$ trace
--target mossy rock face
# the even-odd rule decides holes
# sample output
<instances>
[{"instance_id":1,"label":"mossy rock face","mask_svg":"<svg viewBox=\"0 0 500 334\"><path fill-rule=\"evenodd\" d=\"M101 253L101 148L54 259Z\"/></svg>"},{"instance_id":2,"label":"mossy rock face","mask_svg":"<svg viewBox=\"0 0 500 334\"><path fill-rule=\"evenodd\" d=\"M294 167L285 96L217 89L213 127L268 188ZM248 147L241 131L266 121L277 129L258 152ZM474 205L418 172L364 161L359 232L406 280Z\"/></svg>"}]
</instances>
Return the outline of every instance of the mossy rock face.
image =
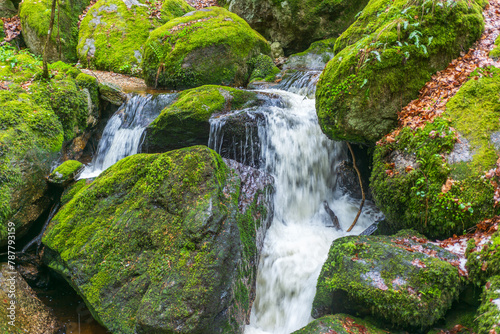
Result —
<instances>
[{"instance_id":1,"label":"mossy rock face","mask_svg":"<svg viewBox=\"0 0 500 334\"><path fill-rule=\"evenodd\" d=\"M323 70L330 59L331 60L333 58L334 54L333 50L336 38L331 38L329 39L323 40L312 43L310 47L306 50L300 53L295 54L291 55L283 66L284 70L288 69L303 70Z\"/></svg>"},{"instance_id":2,"label":"mossy rock face","mask_svg":"<svg viewBox=\"0 0 500 334\"><path fill-rule=\"evenodd\" d=\"M175 17L184 15L191 8L181 0L166 2L162 8L160 21L156 18L150 19L151 4L145 1L117 0L100 0L90 9L81 23L78 38L78 58L84 66L126 74L141 74L141 64L144 52L144 45L149 35L150 31L156 28L166 21Z\"/></svg>"},{"instance_id":3,"label":"mossy rock face","mask_svg":"<svg viewBox=\"0 0 500 334\"><path fill-rule=\"evenodd\" d=\"M313 303L312 314L315 319L324 315L345 312L349 313L356 312L362 315L372 314L376 319L383 319L390 324L406 328L423 328L431 325L443 316L458 296L461 283L457 269L446 261L458 261L457 256L433 244L415 237L411 238L392 236L347 236L334 241L330 249L329 254L318 279L316 296Z\"/></svg>"},{"instance_id":4,"label":"mossy rock face","mask_svg":"<svg viewBox=\"0 0 500 334\"><path fill-rule=\"evenodd\" d=\"M469 240L468 246L466 251L467 263L466 265L468 270L469 276L474 284L479 287L483 286L491 277L500 275L500 256L499 252L500 240L500 232L496 232L491 236L485 236L483 240L479 241L477 246L474 239Z\"/></svg>"},{"instance_id":5,"label":"mossy rock face","mask_svg":"<svg viewBox=\"0 0 500 334\"><path fill-rule=\"evenodd\" d=\"M50 334L56 334L61 330L63 326L55 317L47 306L40 301L36 294L27 283L16 269L6 263L0 263L0 277L1 281L0 290L0 331L3 333L16 334L27 333ZM15 305L10 304L11 301L15 301ZM14 309L13 314L9 308ZM16 295L12 299L10 295Z\"/></svg>"},{"instance_id":6,"label":"mossy rock face","mask_svg":"<svg viewBox=\"0 0 500 334\"><path fill-rule=\"evenodd\" d=\"M142 148L142 152L163 152L174 149L195 145L206 145L208 142L210 131L209 119L213 114L237 110L257 102L256 93L227 87L209 85L183 91L174 103L164 109L161 113L145 130L144 141Z\"/></svg>"},{"instance_id":7,"label":"mossy rock face","mask_svg":"<svg viewBox=\"0 0 500 334\"><path fill-rule=\"evenodd\" d=\"M340 334L383 334L388 332L379 329L369 323L358 318L343 314L336 314L334 315L327 315L313 321L303 328L291 333L294 334L331 334L335 333Z\"/></svg>"},{"instance_id":8,"label":"mossy rock face","mask_svg":"<svg viewBox=\"0 0 500 334\"><path fill-rule=\"evenodd\" d=\"M218 154L204 146L195 146L162 154L137 154L121 160L101 174L93 183L78 191L70 201L64 205L49 224L42 240L46 247L44 261L53 269L63 275L83 298L95 318L109 330L118 333L171 333L175 332L194 333L239 333L248 319L256 275L256 252L255 237L259 222L251 217L257 216L258 202L244 214L237 209L240 190L240 179L227 167Z\"/></svg>"},{"instance_id":9,"label":"mossy rock face","mask_svg":"<svg viewBox=\"0 0 500 334\"><path fill-rule=\"evenodd\" d=\"M478 310L476 319L478 331L478 333L482 333L495 334L500 333L500 276L497 275L490 278L484 287L482 297L482 302Z\"/></svg>"},{"instance_id":10,"label":"mossy rock face","mask_svg":"<svg viewBox=\"0 0 500 334\"><path fill-rule=\"evenodd\" d=\"M67 160L59 166L49 175L48 180L49 182L59 186L65 187L75 180L75 178L78 174L83 169L83 165L81 162L73 160Z\"/></svg>"},{"instance_id":11,"label":"mossy rock face","mask_svg":"<svg viewBox=\"0 0 500 334\"><path fill-rule=\"evenodd\" d=\"M244 19L255 29L267 39L274 42L279 42L287 55L307 49L311 42L328 38L337 37L354 22L356 15L368 4L367 0L344 1L340 0L326 1L313 0L309 1L295 0L288 1L280 0L257 0L253 1L237 0L226 0L218 2Z\"/></svg>"},{"instance_id":12,"label":"mossy rock face","mask_svg":"<svg viewBox=\"0 0 500 334\"><path fill-rule=\"evenodd\" d=\"M496 60L498 60L500 57L500 46L499 48L500 42L500 35L495 41L495 45L493 49L490 51L489 56L490 57Z\"/></svg>"},{"instance_id":13,"label":"mossy rock face","mask_svg":"<svg viewBox=\"0 0 500 334\"><path fill-rule=\"evenodd\" d=\"M46 196L47 184L45 178L50 172L51 164L65 139L69 140L86 129L89 114L87 96L69 74L70 70L50 70L55 79L48 81L33 81L28 90L24 90L20 84L33 78L36 73L41 71L41 62L27 53L15 53L7 46L3 46L1 51L6 55L5 62L0 62L0 80L7 83L8 89L0 91L0 163L0 247L7 243L7 222L13 222L16 226L16 237L21 238L32 224L50 205L50 198Z\"/></svg>"},{"instance_id":14,"label":"mossy rock face","mask_svg":"<svg viewBox=\"0 0 500 334\"><path fill-rule=\"evenodd\" d=\"M477 222L500 213L500 209L494 207L494 188L484 176L484 172L495 166L500 147L498 140L500 136L500 126L498 122L500 79L500 71L492 68L472 73L472 79L465 83L453 98L448 102L445 115L428 124L424 128L413 131L404 128L393 142L376 147L374 156L371 183L372 192L377 206L384 212L387 221L394 231L403 228L412 228L430 237L449 237L455 234L462 234L465 229L474 226ZM454 128L460 135L460 141L456 141Z\"/></svg>"},{"instance_id":15,"label":"mossy rock face","mask_svg":"<svg viewBox=\"0 0 500 334\"><path fill-rule=\"evenodd\" d=\"M252 68L248 62L254 57L262 54L270 55L270 47L264 38L250 27L245 21L236 15L220 7L211 7L197 11L191 12L181 17L173 19L152 32L146 43L143 67L145 81L148 86L163 87L170 89L184 89L209 84L217 84L241 86L247 84Z\"/></svg>"},{"instance_id":16,"label":"mossy rock face","mask_svg":"<svg viewBox=\"0 0 500 334\"><path fill-rule=\"evenodd\" d=\"M61 200L60 201L61 206L69 202L72 198L89 184L88 179L81 179L74 183L69 185L64 191L61 196Z\"/></svg>"},{"instance_id":17,"label":"mossy rock face","mask_svg":"<svg viewBox=\"0 0 500 334\"><path fill-rule=\"evenodd\" d=\"M11 0L0 0L0 18L9 18L15 15L16 15L17 11L13 4ZM3 24L0 24L0 30L3 30L2 27ZM1 37L1 32L0 35Z\"/></svg>"},{"instance_id":18,"label":"mossy rock face","mask_svg":"<svg viewBox=\"0 0 500 334\"><path fill-rule=\"evenodd\" d=\"M48 61L53 61L62 60L68 62L77 62L77 56L76 48L78 41L78 26L79 16L89 4L91 0L66 0L60 2L56 10L53 30L48 48ZM26 0L21 3L19 11L19 15L21 22L23 38L31 52L37 55L42 55L48 34L51 12L52 0Z\"/></svg>"},{"instance_id":19,"label":"mossy rock face","mask_svg":"<svg viewBox=\"0 0 500 334\"><path fill-rule=\"evenodd\" d=\"M270 56L266 55L259 55L251 60L250 63L253 67L251 75L249 79L250 82L255 81L265 81L272 82L280 71L275 65L273 61Z\"/></svg>"},{"instance_id":20,"label":"mossy rock face","mask_svg":"<svg viewBox=\"0 0 500 334\"><path fill-rule=\"evenodd\" d=\"M397 112L412 100L418 97L418 92L434 73L445 68L451 60L459 56L461 51L466 50L480 37L484 26L481 5L474 1L470 2L462 0L437 6L432 2L423 2L410 3L405 0L371 0L355 22L335 41L335 57L329 62L321 76L316 90L316 107L320 125L324 133L331 139L363 143L373 143L389 132L397 124Z\"/></svg>"}]
</instances>

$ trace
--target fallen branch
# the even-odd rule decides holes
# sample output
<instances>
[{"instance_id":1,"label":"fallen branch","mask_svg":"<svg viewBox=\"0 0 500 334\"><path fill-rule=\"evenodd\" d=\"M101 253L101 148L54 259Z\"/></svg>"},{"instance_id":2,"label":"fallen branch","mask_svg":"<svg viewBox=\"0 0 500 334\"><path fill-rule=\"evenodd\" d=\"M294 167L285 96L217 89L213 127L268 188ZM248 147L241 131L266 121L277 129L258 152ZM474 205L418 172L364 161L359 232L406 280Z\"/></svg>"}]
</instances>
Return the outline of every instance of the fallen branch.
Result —
<instances>
[{"instance_id":1,"label":"fallen branch","mask_svg":"<svg viewBox=\"0 0 500 334\"><path fill-rule=\"evenodd\" d=\"M357 222L362 210L365 200L365 193L363 187L362 181L361 174L359 170L356 165L356 161L354 153L351 146L349 142L346 142L352 157L353 161L353 166L357 173L359 182L361 189L362 195L362 199L359 210L353 222L349 228L348 227L347 232L350 232Z\"/></svg>"}]
</instances>

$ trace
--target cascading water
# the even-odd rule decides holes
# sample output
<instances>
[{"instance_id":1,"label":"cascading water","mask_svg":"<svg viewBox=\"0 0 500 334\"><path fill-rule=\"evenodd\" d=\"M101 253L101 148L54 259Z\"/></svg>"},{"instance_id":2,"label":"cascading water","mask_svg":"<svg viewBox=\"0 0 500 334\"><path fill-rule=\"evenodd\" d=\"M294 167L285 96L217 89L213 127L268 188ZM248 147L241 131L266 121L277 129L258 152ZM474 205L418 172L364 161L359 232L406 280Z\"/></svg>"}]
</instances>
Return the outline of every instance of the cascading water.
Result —
<instances>
[{"instance_id":1,"label":"cascading water","mask_svg":"<svg viewBox=\"0 0 500 334\"><path fill-rule=\"evenodd\" d=\"M266 235L258 270L256 297L252 310L250 324L245 330L245 334L288 334L304 326L312 320L310 315L316 288L316 282L333 240L349 233L344 232L354 220L359 207L359 201L353 200L336 188L336 165L347 158L344 144L329 140L322 132L319 126L315 110L315 100L307 98L314 90L317 79L315 73L305 72L302 77L295 75L294 79L283 84L280 88L287 88L294 92L300 92L306 96L280 90L268 90L264 92L279 97L283 103L261 106L258 111L265 117L265 122L259 124L259 136L262 167L275 178L274 215L272 223ZM378 211L366 205L354 229L348 234L359 234L381 217ZM343 231L333 229L331 219L325 208L325 202L335 212ZM214 132L211 137L222 136L224 124L221 120L212 122ZM220 150L221 139L212 138L214 148Z\"/></svg>"},{"instance_id":2,"label":"cascading water","mask_svg":"<svg viewBox=\"0 0 500 334\"><path fill-rule=\"evenodd\" d=\"M109 120L103 132L101 140L99 142L97 152L92 161L84 170L79 178L91 178L96 177L103 171L121 159L137 153L140 145L141 137L146 127L158 116L162 109L174 101L175 94L160 94L155 96L151 95L142 96L140 95L132 95L115 113Z\"/></svg>"}]
</instances>

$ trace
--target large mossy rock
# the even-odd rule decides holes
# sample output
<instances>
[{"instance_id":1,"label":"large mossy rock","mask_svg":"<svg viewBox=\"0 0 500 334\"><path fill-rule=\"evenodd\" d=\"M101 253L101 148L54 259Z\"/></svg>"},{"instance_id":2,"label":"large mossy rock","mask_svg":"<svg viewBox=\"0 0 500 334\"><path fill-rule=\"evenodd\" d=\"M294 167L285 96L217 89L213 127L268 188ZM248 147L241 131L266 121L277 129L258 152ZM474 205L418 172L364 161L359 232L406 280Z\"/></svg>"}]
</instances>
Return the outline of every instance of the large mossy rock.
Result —
<instances>
[{"instance_id":1,"label":"large mossy rock","mask_svg":"<svg viewBox=\"0 0 500 334\"><path fill-rule=\"evenodd\" d=\"M448 262L458 261L457 256L423 239L406 235L396 236L351 236L343 237L334 241L330 249L329 254L318 279L316 296L313 303L312 314L315 319L324 315L342 312L364 315L370 314L377 318L400 327L411 328L423 328L431 325L443 316L458 296L461 283L457 268Z\"/></svg>"},{"instance_id":2,"label":"large mossy rock","mask_svg":"<svg viewBox=\"0 0 500 334\"><path fill-rule=\"evenodd\" d=\"M49 334L54 334L59 333L63 326L55 317L50 309L38 299L35 293L14 267L6 263L0 263L0 330L2 333L17 334L26 333ZM16 303L14 305L10 304L12 300Z\"/></svg>"},{"instance_id":3,"label":"large mossy rock","mask_svg":"<svg viewBox=\"0 0 500 334\"><path fill-rule=\"evenodd\" d=\"M449 237L455 234L459 235L467 228L474 226L477 222L500 213L500 209L494 206L494 188L489 180L484 178L485 172L494 167L499 153L500 124L498 120L500 81L500 70L491 68L484 71L476 71L447 104L445 115L415 131L405 128L395 137L393 142L377 146L374 155L371 187L376 204L384 212L387 221L394 231L403 228L412 228L430 237Z\"/></svg>"},{"instance_id":4,"label":"large mossy rock","mask_svg":"<svg viewBox=\"0 0 500 334\"><path fill-rule=\"evenodd\" d=\"M294 334L367 334L383 334L388 332L377 328L369 323L358 318L343 314L336 314L334 315L327 315L313 321L303 328L291 333Z\"/></svg>"},{"instance_id":5,"label":"large mossy rock","mask_svg":"<svg viewBox=\"0 0 500 334\"><path fill-rule=\"evenodd\" d=\"M5 47L2 51L6 55L5 62L0 62L0 81L4 82L8 89L0 90L0 247L7 243L7 222L15 222L17 238L21 238L32 224L50 205L50 198L46 196L47 186L45 178L50 172L51 164L62 147L64 141L69 140L83 132L86 128L92 111L88 104L88 96L84 88L79 86L70 74L71 70L63 71L52 70L53 79L47 82L34 80L26 91L21 87L22 83L33 78L34 74L41 69L41 62L26 53L16 54Z\"/></svg>"},{"instance_id":6,"label":"large mossy rock","mask_svg":"<svg viewBox=\"0 0 500 334\"><path fill-rule=\"evenodd\" d=\"M11 0L0 0L0 18L9 18L15 15L16 15L17 11L13 4ZM0 27L0 31L2 28L3 27Z\"/></svg>"},{"instance_id":7,"label":"large mossy rock","mask_svg":"<svg viewBox=\"0 0 500 334\"><path fill-rule=\"evenodd\" d=\"M77 56L76 48L78 41L78 26L79 16L89 4L91 0L66 0L60 2L56 10L53 30L48 48L48 61L62 60L68 62L77 62ZM19 16L21 21L22 33L25 43L32 52L37 55L43 55L45 45L48 33L51 13L51 8L52 0L26 0L21 3L19 11Z\"/></svg>"},{"instance_id":8,"label":"large mossy rock","mask_svg":"<svg viewBox=\"0 0 500 334\"><path fill-rule=\"evenodd\" d=\"M100 0L90 9L81 23L78 38L78 58L84 66L126 74L137 74L141 72L141 64L144 52L144 45L151 31L161 25L163 20L156 18L150 18L151 8L151 3L144 1L118 0ZM161 13L161 17L170 19L174 17L181 16L193 9L183 1L167 1Z\"/></svg>"},{"instance_id":9,"label":"large mossy rock","mask_svg":"<svg viewBox=\"0 0 500 334\"><path fill-rule=\"evenodd\" d=\"M311 42L332 37L337 37L353 23L357 14L366 6L368 0L342 1L320 1L316 0L308 1L301 0L285 1L257 0L251 1L237 0L218 1L248 22L252 28L256 30L269 40L280 43L287 55L296 52L301 52L308 48Z\"/></svg>"},{"instance_id":10,"label":"large mossy rock","mask_svg":"<svg viewBox=\"0 0 500 334\"><path fill-rule=\"evenodd\" d=\"M320 125L324 133L332 139L364 143L373 143L389 132L396 124L398 110L417 97L419 91L435 72L443 69L463 51L468 49L481 35L484 25L481 0L471 2L463 0L445 3L438 6L433 2L421 2L411 3L406 0L371 0L355 22L337 40L335 46L335 56L328 64L321 76L316 93L316 107Z\"/></svg>"},{"instance_id":11,"label":"large mossy rock","mask_svg":"<svg viewBox=\"0 0 500 334\"><path fill-rule=\"evenodd\" d=\"M209 119L214 114L232 111L257 103L257 93L227 87L208 85L201 87L195 88L182 92L174 103L164 109L161 113L145 130L144 141L141 150L148 153L157 152L163 152L193 145L206 145L209 139L210 129Z\"/></svg>"},{"instance_id":12,"label":"large mossy rock","mask_svg":"<svg viewBox=\"0 0 500 334\"><path fill-rule=\"evenodd\" d=\"M264 38L250 27L245 21L236 15L220 7L211 7L197 11L191 12L181 17L173 19L157 29L151 32L146 44L143 64L144 78L148 86L163 87L170 89L184 89L209 84L217 84L243 86L247 83L252 70L249 61L260 54L270 54L270 47Z\"/></svg>"},{"instance_id":13,"label":"large mossy rock","mask_svg":"<svg viewBox=\"0 0 500 334\"><path fill-rule=\"evenodd\" d=\"M466 253L467 261L466 265L470 279L476 286L480 287L484 285L491 277L500 275L500 232L496 232L492 235L476 240L473 238L469 241Z\"/></svg>"},{"instance_id":14,"label":"large mossy rock","mask_svg":"<svg viewBox=\"0 0 500 334\"><path fill-rule=\"evenodd\" d=\"M266 214L257 196L245 212L239 210L240 179L222 160L218 154L204 146L195 146L162 154L137 154L121 160L101 174L93 183L79 190L61 209L49 224L42 240L46 247L44 259L49 266L64 276L83 298L96 320L115 333L241 333L249 315L255 283L258 254L256 243L256 231L261 222L253 217L262 217Z\"/></svg>"},{"instance_id":15,"label":"large mossy rock","mask_svg":"<svg viewBox=\"0 0 500 334\"><path fill-rule=\"evenodd\" d=\"M477 322L478 333L491 334L496 334L500 333L500 276L493 276L488 281L484 287L481 299L482 301L477 313L476 323Z\"/></svg>"}]
</instances>

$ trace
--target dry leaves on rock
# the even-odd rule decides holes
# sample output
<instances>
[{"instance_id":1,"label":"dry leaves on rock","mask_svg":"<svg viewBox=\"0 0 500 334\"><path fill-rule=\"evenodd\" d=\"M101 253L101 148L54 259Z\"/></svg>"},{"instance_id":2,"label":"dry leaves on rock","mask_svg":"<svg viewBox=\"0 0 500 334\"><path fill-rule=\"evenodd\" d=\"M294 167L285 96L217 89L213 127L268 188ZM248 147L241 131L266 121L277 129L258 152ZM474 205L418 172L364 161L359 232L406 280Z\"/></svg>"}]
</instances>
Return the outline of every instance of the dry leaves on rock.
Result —
<instances>
[{"instance_id":1,"label":"dry leaves on rock","mask_svg":"<svg viewBox=\"0 0 500 334\"><path fill-rule=\"evenodd\" d=\"M3 28L4 28L4 32L6 36L4 39L4 42L9 42L15 39L21 32L21 26L19 17L17 15L11 18L1 18L4 23Z\"/></svg>"}]
</instances>

